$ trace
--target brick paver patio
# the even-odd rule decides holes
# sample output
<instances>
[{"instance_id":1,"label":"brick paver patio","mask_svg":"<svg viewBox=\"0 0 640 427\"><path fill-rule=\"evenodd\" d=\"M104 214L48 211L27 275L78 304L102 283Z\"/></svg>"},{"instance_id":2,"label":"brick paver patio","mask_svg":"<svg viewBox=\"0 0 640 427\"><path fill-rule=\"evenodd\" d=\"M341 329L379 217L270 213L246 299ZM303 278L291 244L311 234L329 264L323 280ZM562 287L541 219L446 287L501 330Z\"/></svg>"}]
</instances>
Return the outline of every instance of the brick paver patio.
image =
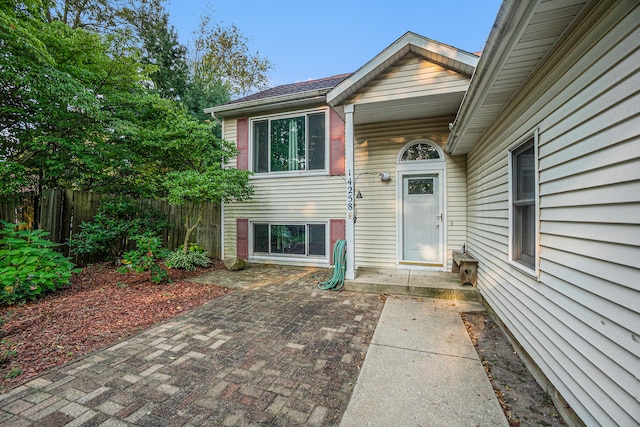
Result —
<instances>
[{"instance_id":1,"label":"brick paver patio","mask_svg":"<svg viewBox=\"0 0 640 427\"><path fill-rule=\"evenodd\" d=\"M345 292L322 291L316 288L314 277L328 276L327 270L320 271L265 267L238 274L223 272L211 279L215 284L238 280L245 287L188 313L75 362L52 370L39 377L0 396L0 425L13 426L182 426L309 425L316 426L337 425L345 410L382 309L376 295Z\"/></svg>"}]
</instances>

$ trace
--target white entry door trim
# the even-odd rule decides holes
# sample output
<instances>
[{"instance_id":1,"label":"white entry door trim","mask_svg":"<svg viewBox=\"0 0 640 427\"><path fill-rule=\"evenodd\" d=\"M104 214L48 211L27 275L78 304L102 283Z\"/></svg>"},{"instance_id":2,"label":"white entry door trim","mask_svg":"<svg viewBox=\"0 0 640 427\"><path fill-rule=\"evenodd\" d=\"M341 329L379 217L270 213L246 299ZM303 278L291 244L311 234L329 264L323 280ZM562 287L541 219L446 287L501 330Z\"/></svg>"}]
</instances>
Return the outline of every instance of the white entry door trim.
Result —
<instances>
[{"instance_id":1,"label":"white entry door trim","mask_svg":"<svg viewBox=\"0 0 640 427\"><path fill-rule=\"evenodd\" d=\"M446 250L447 235L446 188L446 163L443 155L439 160L398 162L396 172L396 190L397 210L396 243L397 269L403 269L441 271L445 271L447 265ZM405 198L414 196L406 196L406 183L408 179L415 179L419 181L425 178L434 182L438 186L433 190L437 195L437 200L439 207L439 212L430 216L434 218L421 218L424 227L432 227L436 232L438 240L437 251L433 259L426 261L416 260L414 256L405 256ZM409 233L410 238L416 237Z\"/></svg>"}]
</instances>

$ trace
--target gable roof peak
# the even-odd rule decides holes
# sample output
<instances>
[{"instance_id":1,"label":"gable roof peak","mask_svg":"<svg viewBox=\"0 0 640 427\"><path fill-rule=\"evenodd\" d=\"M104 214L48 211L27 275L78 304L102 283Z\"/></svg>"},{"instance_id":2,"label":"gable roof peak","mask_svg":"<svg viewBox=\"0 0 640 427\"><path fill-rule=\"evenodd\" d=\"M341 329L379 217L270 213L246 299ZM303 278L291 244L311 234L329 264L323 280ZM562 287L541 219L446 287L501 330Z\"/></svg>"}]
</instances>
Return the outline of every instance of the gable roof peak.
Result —
<instances>
[{"instance_id":1,"label":"gable roof peak","mask_svg":"<svg viewBox=\"0 0 640 427\"><path fill-rule=\"evenodd\" d=\"M480 58L476 55L436 41L412 32L408 31L379 54L337 85L327 93L327 102L332 106L338 105L349 98L365 85L385 72L409 52L415 53L429 61L471 77Z\"/></svg>"}]
</instances>

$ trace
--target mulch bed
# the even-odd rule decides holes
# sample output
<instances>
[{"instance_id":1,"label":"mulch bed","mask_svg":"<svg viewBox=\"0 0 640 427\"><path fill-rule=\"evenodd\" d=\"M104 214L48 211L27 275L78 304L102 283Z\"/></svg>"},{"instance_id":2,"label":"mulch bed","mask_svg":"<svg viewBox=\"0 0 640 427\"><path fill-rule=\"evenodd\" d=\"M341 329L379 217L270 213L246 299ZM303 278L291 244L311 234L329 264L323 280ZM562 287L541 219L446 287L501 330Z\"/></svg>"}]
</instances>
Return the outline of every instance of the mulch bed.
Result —
<instances>
[{"instance_id":1,"label":"mulch bed","mask_svg":"<svg viewBox=\"0 0 640 427\"><path fill-rule=\"evenodd\" d=\"M4 390L23 382L50 368L63 364L100 348L108 346L164 320L169 319L211 300L227 294L232 290L216 286L192 283L184 279L225 268L220 260L216 260L208 267L192 271L169 269L170 284L152 284L148 273L120 273L109 263L93 264L74 276L71 286L24 305L0 308L1 329L0 362L0 388Z\"/></svg>"}]
</instances>

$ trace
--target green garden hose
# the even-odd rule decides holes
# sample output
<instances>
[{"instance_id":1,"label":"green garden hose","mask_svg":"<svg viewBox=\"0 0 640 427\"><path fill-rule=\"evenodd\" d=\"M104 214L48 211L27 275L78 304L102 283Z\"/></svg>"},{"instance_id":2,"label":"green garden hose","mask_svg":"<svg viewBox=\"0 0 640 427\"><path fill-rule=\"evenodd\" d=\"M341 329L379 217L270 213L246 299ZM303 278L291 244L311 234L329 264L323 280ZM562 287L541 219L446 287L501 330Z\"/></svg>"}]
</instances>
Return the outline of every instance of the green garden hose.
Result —
<instances>
[{"instance_id":1,"label":"green garden hose","mask_svg":"<svg viewBox=\"0 0 640 427\"><path fill-rule=\"evenodd\" d=\"M340 290L344 284L344 278L346 267L346 241L342 239L336 241L334 248L333 255L334 264L332 277L328 280L318 284L318 288L325 290Z\"/></svg>"}]
</instances>

